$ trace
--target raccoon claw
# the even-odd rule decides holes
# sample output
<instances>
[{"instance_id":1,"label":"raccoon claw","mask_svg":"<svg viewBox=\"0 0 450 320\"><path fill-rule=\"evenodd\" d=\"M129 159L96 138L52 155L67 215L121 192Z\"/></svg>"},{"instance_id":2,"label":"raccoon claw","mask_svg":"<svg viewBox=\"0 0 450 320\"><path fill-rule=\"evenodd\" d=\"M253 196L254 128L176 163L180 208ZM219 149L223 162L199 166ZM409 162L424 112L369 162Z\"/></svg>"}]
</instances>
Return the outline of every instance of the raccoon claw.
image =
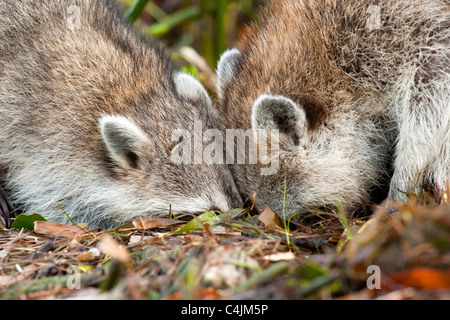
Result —
<instances>
[{"instance_id":1,"label":"raccoon claw","mask_svg":"<svg viewBox=\"0 0 450 320\"><path fill-rule=\"evenodd\" d=\"M0 189L0 223L2 223L6 228L10 228L11 226L11 218L13 217L13 213L15 210L15 208L10 199L7 193L1 188Z\"/></svg>"}]
</instances>

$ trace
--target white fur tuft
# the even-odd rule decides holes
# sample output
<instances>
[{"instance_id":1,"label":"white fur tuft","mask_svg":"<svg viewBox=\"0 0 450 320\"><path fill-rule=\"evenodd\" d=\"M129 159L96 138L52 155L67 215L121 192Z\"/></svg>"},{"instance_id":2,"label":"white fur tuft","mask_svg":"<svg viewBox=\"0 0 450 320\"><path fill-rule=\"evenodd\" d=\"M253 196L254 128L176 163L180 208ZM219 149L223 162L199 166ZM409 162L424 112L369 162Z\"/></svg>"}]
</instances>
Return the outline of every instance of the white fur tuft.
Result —
<instances>
[{"instance_id":1,"label":"white fur tuft","mask_svg":"<svg viewBox=\"0 0 450 320\"><path fill-rule=\"evenodd\" d=\"M225 86L230 84L233 80L235 75L235 70L237 65L237 61L241 55L241 52L237 49L231 49L223 53L218 64L217 72L218 78L218 82L217 86L219 97L221 96Z\"/></svg>"}]
</instances>

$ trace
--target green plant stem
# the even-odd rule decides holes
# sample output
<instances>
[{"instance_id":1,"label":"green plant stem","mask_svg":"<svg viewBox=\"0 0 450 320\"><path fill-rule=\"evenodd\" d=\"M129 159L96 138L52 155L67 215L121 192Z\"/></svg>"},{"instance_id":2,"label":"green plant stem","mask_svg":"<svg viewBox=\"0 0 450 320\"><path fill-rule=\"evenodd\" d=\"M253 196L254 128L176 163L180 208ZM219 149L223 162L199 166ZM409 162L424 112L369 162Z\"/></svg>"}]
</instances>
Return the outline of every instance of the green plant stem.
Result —
<instances>
[{"instance_id":1,"label":"green plant stem","mask_svg":"<svg viewBox=\"0 0 450 320\"><path fill-rule=\"evenodd\" d=\"M161 19L160 22L153 25L148 28L147 31L150 35L162 35L167 33L173 28L187 22L195 19L199 17L201 13L200 9L197 7L187 7L189 8L182 9L176 12Z\"/></svg>"},{"instance_id":2,"label":"green plant stem","mask_svg":"<svg viewBox=\"0 0 450 320\"><path fill-rule=\"evenodd\" d=\"M287 184L286 177L284 180L284 184L283 203L283 208L282 210L283 216L284 230L286 235L287 243L288 247L290 245L290 241L289 224L286 219L286 200Z\"/></svg>"},{"instance_id":3,"label":"green plant stem","mask_svg":"<svg viewBox=\"0 0 450 320\"><path fill-rule=\"evenodd\" d=\"M129 21L133 23L137 20L143 11L146 6L150 1L151 0L136 0L125 14L125 18Z\"/></svg>"},{"instance_id":4,"label":"green plant stem","mask_svg":"<svg viewBox=\"0 0 450 320\"><path fill-rule=\"evenodd\" d=\"M227 46L226 21L227 14L228 0L216 0L216 6L214 12L214 32L212 35L214 46L214 54L215 62L219 60L221 54L226 50Z\"/></svg>"},{"instance_id":5,"label":"green plant stem","mask_svg":"<svg viewBox=\"0 0 450 320\"><path fill-rule=\"evenodd\" d=\"M64 213L71 223L75 226L77 226L77 224L73 221L69 215L65 210L61 204L55 199L55 201L60 208Z\"/></svg>"}]
</instances>

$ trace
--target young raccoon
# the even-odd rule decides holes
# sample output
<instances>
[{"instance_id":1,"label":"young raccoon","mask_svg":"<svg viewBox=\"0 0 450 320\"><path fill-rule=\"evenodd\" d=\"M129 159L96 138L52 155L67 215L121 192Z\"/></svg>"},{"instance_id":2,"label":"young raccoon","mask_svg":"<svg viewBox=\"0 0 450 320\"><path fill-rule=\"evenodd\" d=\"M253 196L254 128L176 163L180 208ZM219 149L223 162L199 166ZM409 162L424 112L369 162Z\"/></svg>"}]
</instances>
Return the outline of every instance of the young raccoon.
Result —
<instances>
[{"instance_id":1,"label":"young raccoon","mask_svg":"<svg viewBox=\"0 0 450 320\"><path fill-rule=\"evenodd\" d=\"M171 153L178 141L173 142L173 131L178 128L191 129L196 121L201 122L205 128L217 128L217 115L206 92L199 82L189 76L174 71L169 59L157 44L147 42L133 31L122 19L122 14L113 0L1 0L0 5L0 164L10 169L3 179L15 202L21 204L26 213L38 212L55 222L66 222L66 218L56 201L78 222L90 222L93 227L108 227L119 221L127 221L142 215L162 214L171 208L172 212L197 212L213 208L224 211L243 204L228 168L223 165L176 164L171 159Z\"/></svg>"},{"instance_id":2,"label":"young raccoon","mask_svg":"<svg viewBox=\"0 0 450 320\"><path fill-rule=\"evenodd\" d=\"M284 182L286 178L286 206L291 213L301 209L297 202L316 207L333 206L338 199L348 211L370 202L369 193L378 186L383 176L393 171L388 199L406 201L406 193L419 191L423 182L444 188L450 176L450 5L448 1L393 0L289 0L283 1L271 0L263 15L260 27L251 29L239 48L228 51L222 57L218 67L219 81L218 85L221 117L238 127L254 129L254 138L260 143L258 131L275 129L279 131L278 174L262 176L259 169L264 165L233 165L235 180L242 195L250 199L257 192L256 203L260 209L269 204L276 209L282 209Z\"/></svg>"}]
</instances>

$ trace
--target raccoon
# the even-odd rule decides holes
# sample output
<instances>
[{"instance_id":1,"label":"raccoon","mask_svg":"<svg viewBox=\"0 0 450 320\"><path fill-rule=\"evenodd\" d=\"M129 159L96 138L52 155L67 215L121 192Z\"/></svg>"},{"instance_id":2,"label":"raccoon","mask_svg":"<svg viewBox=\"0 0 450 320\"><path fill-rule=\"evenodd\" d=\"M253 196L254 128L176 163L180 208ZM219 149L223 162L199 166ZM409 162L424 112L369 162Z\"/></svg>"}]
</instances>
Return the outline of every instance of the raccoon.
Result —
<instances>
[{"instance_id":1,"label":"raccoon","mask_svg":"<svg viewBox=\"0 0 450 320\"><path fill-rule=\"evenodd\" d=\"M205 128L216 128L218 124L217 114L206 91L199 82L190 76L176 71L160 44L146 40L122 20L123 13L113 0L1 0L0 5L0 164L9 169L2 179L13 199L25 213L38 212L51 221L66 223L67 219L59 204L75 222L89 222L91 227L107 227L145 215L202 211L213 209L224 211L241 206L242 202L229 169L219 164L178 164L171 161L171 153L180 141L173 139L172 131L178 128L191 129L195 121L202 123Z\"/></svg>"},{"instance_id":2,"label":"raccoon","mask_svg":"<svg viewBox=\"0 0 450 320\"><path fill-rule=\"evenodd\" d=\"M262 14L260 27L251 26L237 49L224 52L218 65L219 113L226 123L253 130L253 140L262 145L259 132L271 130L278 132L279 147L276 157L280 160L277 174L262 176L259 169L264 165L236 165L232 168L238 188L245 199L252 199L256 192L256 206L260 209L268 205L281 211L284 195L286 211L292 214L308 207L334 207L339 201L348 212L374 201L371 193L381 187L386 176L390 190L383 195L390 201L406 201L408 192L419 192L423 184L444 188L450 176L450 5L448 1L393 0L313 0L271 0Z\"/></svg>"}]
</instances>

